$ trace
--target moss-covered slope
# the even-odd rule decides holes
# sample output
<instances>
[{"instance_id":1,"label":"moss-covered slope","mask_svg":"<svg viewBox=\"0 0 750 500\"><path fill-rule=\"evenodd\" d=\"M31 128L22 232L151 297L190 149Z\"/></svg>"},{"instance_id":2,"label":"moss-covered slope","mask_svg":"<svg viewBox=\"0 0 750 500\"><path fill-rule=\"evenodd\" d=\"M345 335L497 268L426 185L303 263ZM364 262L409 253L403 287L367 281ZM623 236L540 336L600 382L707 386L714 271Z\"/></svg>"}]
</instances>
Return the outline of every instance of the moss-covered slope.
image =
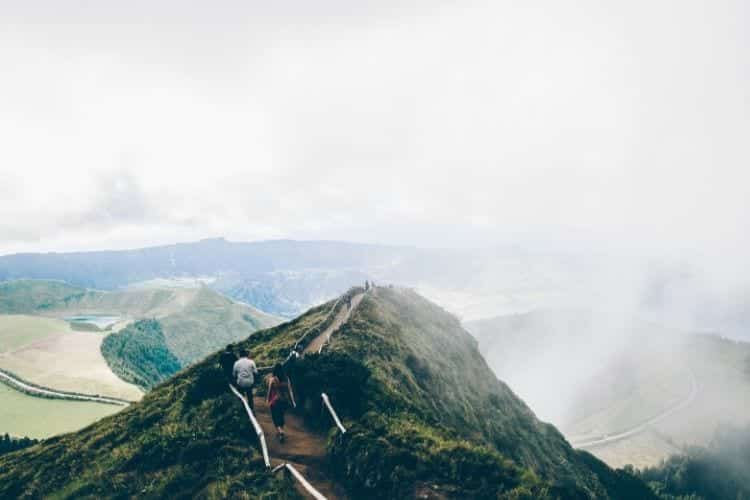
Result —
<instances>
[{"instance_id":1,"label":"moss-covered slope","mask_svg":"<svg viewBox=\"0 0 750 500\"><path fill-rule=\"evenodd\" d=\"M454 318L410 291L379 288L368 294L322 355L310 355L296 362L291 372L299 397L299 409L311 426L328 433L329 475L346 488L353 498L650 498L645 484L622 472L615 472L591 456L573 451L553 427L539 422L516 396L492 375L478 352L475 343ZM284 479L274 479L264 470L241 407L222 381L215 354L155 388L138 404L83 430L0 458L0 496L118 496L175 497L184 496L277 498L295 495ZM301 334L325 321L331 302L314 309L294 321L254 334L241 344L251 349L260 366L283 360ZM344 436L332 430L330 419L320 409L320 391L327 391L349 430Z\"/></svg>"}]
</instances>

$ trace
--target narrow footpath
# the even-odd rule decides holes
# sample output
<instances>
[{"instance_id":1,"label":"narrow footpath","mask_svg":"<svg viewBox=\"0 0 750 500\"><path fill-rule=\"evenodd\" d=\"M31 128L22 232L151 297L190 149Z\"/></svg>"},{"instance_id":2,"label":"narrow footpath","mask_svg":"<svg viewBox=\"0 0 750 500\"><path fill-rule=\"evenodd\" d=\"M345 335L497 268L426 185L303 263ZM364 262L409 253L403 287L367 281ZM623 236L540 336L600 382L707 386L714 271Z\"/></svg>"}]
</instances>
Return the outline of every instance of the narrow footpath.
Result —
<instances>
[{"instance_id":1,"label":"narrow footpath","mask_svg":"<svg viewBox=\"0 0 750 500\"><path fill-rule=\"evenodd\" d=\"M319 353L323 347L330 339L333 333L344 324L348 321L352 313L357 307L363 298L365 293L360 293L351 298L351 307L347 308L343 308L339 311L331 325L327 328L319 335L308 344L303 353Z\"/></svg>"},{"instance_id":2,"label":"narrow footpath","mask_svg":"<svg viewBox=\"0 0 750 500\"><path fill-rule=\"evenodd\" d=\"M290 411L285 416L285 430L286 438L283 444L277 439L269 408L263 398L254 397L255 415L265 436L272 467L288 463L300 472L322 495L331 500L347 500L344 489L332 481L325 472L326 456L326 437L306 426L302 418ZM350 306L341 308L330 325L307 346L303 353L319 353L337 329L347 322L363 298L364 292L352 297ZM296 480L295 483L297 490L306 498L313 498Z\"/></svg>"},{"instance_id":3,"label":"narrow footpath","mask_svg":"<svg viewBox=\"0 0 750 500\"><path fill-rule=\"evenodd\" d=\"M254 398L256 418L263 429L267 443L272 467L286 463L293 465L320 493L330 500L343 500L347 498L342 488L335 484L324 472L326 459L326 441L325 437L308 428L300 417L289 411L285 417L285 428L286 438L284 444L280 443L276 436L276 432L271 419L270 410L263 398ZM296 481L298 491L306 498L312 498Z\"/></svg>"}]
</instances>

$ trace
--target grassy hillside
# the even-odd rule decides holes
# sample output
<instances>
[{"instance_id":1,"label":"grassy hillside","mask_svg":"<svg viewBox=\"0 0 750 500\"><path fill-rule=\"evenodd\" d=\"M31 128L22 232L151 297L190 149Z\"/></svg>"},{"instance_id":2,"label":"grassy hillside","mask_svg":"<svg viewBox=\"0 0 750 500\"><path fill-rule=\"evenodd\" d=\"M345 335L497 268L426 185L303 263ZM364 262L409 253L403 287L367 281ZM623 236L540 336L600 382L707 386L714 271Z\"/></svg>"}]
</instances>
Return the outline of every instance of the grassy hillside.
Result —
<instances>
[{"instance_id":1,"label":"grassy hillside","mask_svg":"<svg viewBox=\"0 0 750 500\"><path fill-rule=\"evenodd\" d=\"M165 339L160 323L156 320L140 320L105 338L101 346L101 350L110 367L119 377L140 387L147 390L177 372L181 367L180 363L168 348Z\"/></svg>"},{"instance_id":2,"label":"grassy hillside","mask_svg":"<svg viewBox=\"0 0 750 500\"><path fill-rule=\"evenodd\" d=\"M150 288L109 292L87 290L52 281L29 280L0 283L0 314L21 313L61 317L84 315L103 315L120 316L124 319L132 320L154 318L159 319L163 329L166 345L182 364L192 363L223 345L246 337L254 331L276 324L281 320L249 306L235 302L204 286L192 288Z\"/></svg>"},{"instance_id":3,"label":"grassy hillside","mask_svg":"<svg viewBox=\"0 0 750 500\"><path fill-rule=\"evenodd\" d=\"M0 384L0 429L4 432L18 436L28 436L34 438L47 438L54 435L79 430L96 421L120 411L123 407L107 404L42 398L25 394L4 384Z\"/></svg>"},{"instance_id":4,"label":"grassy hillside","mask_svg":"<svg viewBox=\"0 0 750 500\"><path fill-rule=\"evenodd\" d=\"M79 300L85 293L84 289L72 286L62 282L56 281L31 280L0 282L0 314L30 314L42 312L72 301Z\"/></svg>"},{"instance_id":5,"label":"grassy hillside","mask_svg":"<svg viewBox=\"0 0 750 500\"><path fill-rule=\"evenodd\" d=\"M182 309L159 318L164 331L166 344L182 364L189 364L224 345L245 338L253 332L279 323L279 319L261 312L247 305L236 303L206 287L198 288Z\"/></svg>"},{"instance_id":6,"label":"grassy hillside","mask_svg":"<svg viewBox=\"0 0 750 500\"><path fill-rule=\"evenodd\" d=\"M552 426L541 423L509 389L492 375L478 352L475 343L453 317L411 292L382 289L368 295L322 355L310 355L298 362L292 375L299 393L301 411L308 423L326 433L331 424L317 405L322 387L329 393L350 431L343 435L330 433L328 448L330 474L356 498L404 498L429 495L436 498L650 498L644 484L626 473L613 471L590 455L572 450ZM182 496L265 498L291 498L297 496L286 480L275 478L265 471L242 408L225 387L214 354L153 389L142 401L79 432L48 440L41 444L0 458L0 496L110 497L115 496L177 497ZM324 320L331 304L325 304L290 322L254 334L238 346L250 348L261 366L283 359L302 333Z\"/></svg>"}]
</instances>

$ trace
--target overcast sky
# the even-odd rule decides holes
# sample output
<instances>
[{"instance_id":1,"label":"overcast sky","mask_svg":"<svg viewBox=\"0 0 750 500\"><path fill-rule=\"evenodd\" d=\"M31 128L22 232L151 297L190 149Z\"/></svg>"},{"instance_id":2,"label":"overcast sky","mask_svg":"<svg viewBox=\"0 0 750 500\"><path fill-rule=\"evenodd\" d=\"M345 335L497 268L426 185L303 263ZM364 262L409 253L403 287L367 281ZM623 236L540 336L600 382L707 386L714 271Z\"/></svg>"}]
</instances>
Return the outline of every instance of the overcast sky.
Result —
<instances>
[{"instance_id":1,"label":"overcast sky","mask_svg":"<svg viewBox=\"0 0 750 500\"><path fill-rule=\"evenodd\" d=\"M532 241L572 246L601 245L636 250L746 255L749 225L750 140L750 12L746 1L516 2L360 2L342 0L255 2L0 0L0 252L136 247L216 236L239 240L291 237L447 246Z\"/></svg>"}]
</instances>

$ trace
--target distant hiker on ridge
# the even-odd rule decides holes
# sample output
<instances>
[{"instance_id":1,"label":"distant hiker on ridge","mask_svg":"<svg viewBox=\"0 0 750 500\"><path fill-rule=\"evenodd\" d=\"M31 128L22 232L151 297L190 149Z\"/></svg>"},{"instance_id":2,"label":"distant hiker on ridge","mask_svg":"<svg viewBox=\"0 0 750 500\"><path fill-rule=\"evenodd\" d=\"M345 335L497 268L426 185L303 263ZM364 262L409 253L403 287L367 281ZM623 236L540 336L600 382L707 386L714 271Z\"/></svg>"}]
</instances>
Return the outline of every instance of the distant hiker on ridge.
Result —
<instances>
[{"instance_id":1,"label":"distant hiker on ridge","mask_svg":"<svg viewBox=\"0 0 750 500\"><path fill-rule=\"evenodd\" d=\"M222 372L227 380L227 383L234 384L235 380L233 374L233 369L234 365L237 360L237 357L233 350L231 345L227 345L224 351L220 354L219 361Z\"/></svg>"},{"instance_id":2,"label":"distant hiker on ridge","mask_svg":"<svg viewBox=\"0 0 750 500\"><path fill-rule=\"evenodd\" d=\"M271 410L271 414L273 423L277 430L277 437L282 444L285 440L285 434L284 430L285 422L285 413L291 404L291 392L292 390L291 383L285 375L282 364L276 364L271 375L268 380L268 388L266 400Z\"/></svg>"},{"instance_id":3,"label":"distant hiker on ridge","mask_svg":"<svg viewBox=\"0 0 750 500\"><path fill-rule=\"evenodd\" d=\"M252 389L255 381L255 377L258 373L257 367L254 361L250 359L248 350L243 349L239 358L233 365L232 375L236 382L237 387L246 398L250 408L254 411L253 393Z\"/></svg>"}]
</instances>

